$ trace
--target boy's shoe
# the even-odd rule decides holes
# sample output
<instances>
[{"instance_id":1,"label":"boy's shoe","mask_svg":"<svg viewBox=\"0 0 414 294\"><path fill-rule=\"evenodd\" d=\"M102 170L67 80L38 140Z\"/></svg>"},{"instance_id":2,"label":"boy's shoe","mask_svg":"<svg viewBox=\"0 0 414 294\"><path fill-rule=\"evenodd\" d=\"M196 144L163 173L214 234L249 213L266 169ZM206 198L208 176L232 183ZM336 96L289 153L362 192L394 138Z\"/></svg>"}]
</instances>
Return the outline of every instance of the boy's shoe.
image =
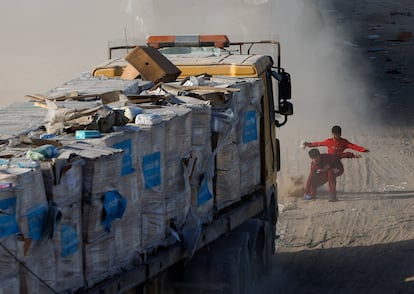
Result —
<instances>
[{"instance_id":1,"label":"boy's shoe","mask_svg":"<svg viewBox=\"0 0 414 294\"><path fill-rule=\"evenodd\" d=\"M335 202L338 201L337 197L335 196L331 196L331 198L327 201L331 202Z\"/></svg>"},{"instance_id":2,"label":"boy's shoe","mask_svg":"<svg viewBox=\"0 0 414 294\"><path fill-rule=\"evenodd\" d=\"M306 194L305 196L304 194L304 200L312 200L313 199L310 195Z\"/></svg>"}]
</instances>

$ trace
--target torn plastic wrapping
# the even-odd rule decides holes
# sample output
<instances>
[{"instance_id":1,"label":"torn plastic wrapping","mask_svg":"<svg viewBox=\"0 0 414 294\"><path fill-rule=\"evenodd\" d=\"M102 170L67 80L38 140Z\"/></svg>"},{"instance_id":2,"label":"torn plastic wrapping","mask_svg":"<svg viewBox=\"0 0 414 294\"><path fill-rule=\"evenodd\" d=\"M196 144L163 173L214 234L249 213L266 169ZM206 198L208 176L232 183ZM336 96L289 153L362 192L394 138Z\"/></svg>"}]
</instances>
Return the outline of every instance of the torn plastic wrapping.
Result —
<instances>
[{"instance_id":1,"label":"torn plastic wrapping","mask_svg":"<svg viewBox=\"0 0 414 294\"><path fill-rule=\"evenodd\" d=\"M191 109L192 116L191 125L192 123L191 142L192 148L191 157L191 162L188 167L191 186L191 205L193 212L199 219L203 223L208 223L212 220L214 204L213 189L213 180L215 164L212 157L211 136L211 124L212 108L209 102L186 96L177 96L175 100L181 105Z\"/></svg>"},{"instance_id":2,"label":"torn plastic wrapping","mask_svg":"<svg viewBox=\"0 0 414 294\"><path fill-rule=\"evenodd\" d=\"M164 156L164 175L163 190L166 212L167 224L175 230L181 229L185 221L191 201L191 192L189 182L189 177L183 160L184 160L191 149L191 110L185 107L169 106L156 107L146 110L149 114L156 114L161 117L165 128L165 137L163 142Z\"/></svg>"},{"instance_id":3,"label":"torn plastic wrapping","mask_svg":"<svg viewBox=\"0 0 414 294\"><path fill-rule=\"evenodd\" d=\"M239 200L241 196L250 193L260 182L260 165L249 165L248 162L253 162L253 160L260 162L260 142L259 138L260 134L260 112L256 110L260 108L260 104L263 94L263 87L260 80L256 79L245 79L231 85L232 88L239 88L240 92L234 92L228 102L224 105L213 109L212 129L216 131L216 147L213 152L214 158L216 159L215 196L215 204L219 210ZM246 166L242 169L240 168L241 162ZM251 177L247 183L242 180ZM222 108L227 105L227 109Z\"/></svg>"},{"instance_id":4,"label":"torn plastic wrapping","mask_svg":"<svg viewBox=\"0 0 414 294\"><path fill-rule=\"evenodd\" d=\"M116 244L115 249L115 266L118 268L128 265L134 264L137 260L137 252L142 252L141 227L141 208L142 210L141 195L138 186L138 174L136 170L135 172L125 175L121 177L120 188L119 193L128 200L125 212L121 219L118 219L112 223L111 228L115 233L115 240Z\"/></svg>"},{"instance_id":5,"label":"torn plastic wrapping","mask_svg":"<svg viewBox=\"0 0 414 294\"><path fill-rule=\"evenodd\" d=\"M60 259L59 272L67 276L68 282L56 280L64 288L79 283L78 252L84 251L85 277L86 284L90 285L136 258L138 253L149 252L155 247L183 241L189 255L193 255L201 230L201 224L211 222L215 208L224 208L248 193L260 180L260 160L259 127L261 116L261 80L227 79L226 84L215 82L220 88L231 87L240 90L225 94L226 102L212 105L212 100L203 100L186 96L169 97L165 102L168 107L159 107L164 115L143 107L135 118L144 114L150 115L149 119L125 126L111 126L111 132L102 134L101 138L87 138L78 143L71 135L59 135L52 138L63 145L59 150L82 158L82 165L77 165L61 157L46 160L42 165L50 162L46 191L49 200L54 200L64 212L62 222L55 222L53 236L56 246L55 251ZM86 125L93 123L90 119L100 106L91 112L89 107L86 116L83 107L87 105L97 107L96 102L75 101L55 104L62 107L65 103L82 106L61 112L71 118L82 113L80 118L69 122L79 125L85 117ZM105 206L105 195L109 190L125 198L127 205L122 207L122 198L115 197L118 204L115 212ZM69 206L83 211L82 223L66 219ZM35 206L30 218L47 216L48 206ZM10 169L12 160L4 160L1 169ZM61 122L63 131L72 125ZM34 229L31 233L38 232L41 228L31 224ZM60 169L51 163L64 162ZM43 182L31 180L29 187L35 191L33 182ZM8 179L1 180L7 189ZM104 109L110 112L114 110L107 105ZM27 226L20 217L19 225ZM76 195L65 195L72 190ZM127 193L132 189L137 193ZM35 167L27 171L39 169Z\"/></svg>"},{"instance_id":6,"label":"torn plastic wrapping","mask_svg":"<svg viewBox=\"0 0 414 294\"><path fill-rule=\"evenodd\" d=\"M116 219L121 219L124 215L127 204L127 200L117 191L108 191L104 194L103 201L103 216L102 223L104 224L106 231L110 232L111 228L111 223Z\"/></svg>"},{"instance_id":7,"label":"torn plastic wrapping","mask_svg":"<svg viewBox=\"0 0 414 294\"><path fill-rule=\"evenodd\" d=\"M114 79L101 76L99 77L94 77L87 73L76 78L66 82L44 93L44 96L51 100L61 97L73 97L91 95L97 95L115 91L119 91L126 95L134 95L138 94L144 90L152 87L153 83L146 81L135 79L137 80L132 80Z\"/></svg>"},{"instance_id":8,"label":"torn plastic wrapping","mask_svg":"<svg viewBox=\"0 0 414 294\"><path fill-rule=\"evenodd\" d=\"M17 168L11 167L6 170L0 172L0 182L12 182L16 196L16 219L20 232L24 238L29 238L35 241L39 241L41 239L44 223L48 209L48 205L41 170L37 169Z\"/></svg>"},{"instance_id":9,"label":"torn plastic wrapping","mask_svg":"<svg viewBox=\"0 0 414 294\"><path fill-rule=\"evenodd\" d=\"M7 278L15 276L18 272L18 262L14 259L12 255L17 256L17 239L16 235L19 231L17 223L17 197L21 197L21 195L17 195L16 191L14 187L9 186L0 188L0 241L2 245L0 248L0 274L1 278L0 284Z\"/></svg>"},{"instance_id":10,"label":"torn plastic wrapping","mask_svg":"<svg viewBox=\"0 0 414 294\"><path fill-rule=\"evenodd\" d=\"M149 126L159 124L162 122L162 119L160 115L155 113L141 113L135 116L135 124L140 125L144 125Z\"/></svg>"},{"instance_id":11,"label":"torn plastic wrapping","mask_svg":"<svg viewBox=\"0 0 414 294\"><path fill-rule=\"evenodd\" d=\"M55 290L59 292L67 290L76 290L84 286L83 275L82 252L81 218L81 202L76 202L70 203L66 202L60 206L62 213L62 220L57 226L53 237L54 249L56 261L56 286Z\"/></svg>"},{"instance_id":12,"label":"torn plastic wrapping","mask_svg":"<svg viewBox=\"0 0 414 294\"><path fill-rule=\"evenodd\" d=\"M141 197L141 220L142 248L146 250L159 244L166 238L166 227L168 222L166 210L165 191L165 122L162 122L153 126L139 125L141 131L137 139L139 148L137 157L138 159L137 171L138 177L138 187Z\"/></svg>"}]
</instances>

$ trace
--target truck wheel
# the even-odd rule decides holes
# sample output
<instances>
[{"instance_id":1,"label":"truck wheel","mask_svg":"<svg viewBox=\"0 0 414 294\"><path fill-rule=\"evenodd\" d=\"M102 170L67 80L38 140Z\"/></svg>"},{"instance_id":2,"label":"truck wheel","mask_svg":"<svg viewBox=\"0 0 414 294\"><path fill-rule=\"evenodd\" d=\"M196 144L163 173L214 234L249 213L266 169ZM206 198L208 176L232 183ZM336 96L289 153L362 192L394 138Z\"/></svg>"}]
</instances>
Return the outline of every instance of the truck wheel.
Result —
<instances>
[{"instance_id":1,"label":"truck wheel","mask_svg":"<svg viewBox=\"0 0 414 294\"><path fill-rule=\"evenodd\" d=\"M274 240L275 230L274 226L267 221L264 221L265 238L266 238L265 242L264 263L265 269L264 267L265 273L268 273L271 269L272 262L271 261L272 255L274 254L275 250L275 244Z\"/></svg>"},{"instance_id":2,"label":"truck wheel","mask_svg":"<svg viewBox=\"0 0 414 294\"><path fill-rule=\"evenodd\" d=\"M248 246L250 237L248 233L240 232L225 235L212 243L207 247L195 254L193 258L185 265L182 271L180 282L172 283L179 286L179 290L175 293L188 294L198 293L209 294L248 294L252 285L249 250Z\"/></svg>"},{"instance_id":3,"label":"truck wheel","mask_svg":"<svg viewBox=\"0 0 414 294\"><path fill-rule=\"evenodd\" d=\"M265 211L261 216L260 214L260 218L268 224L265 226L270 226L270 227L266 229L266 236L267 242L269 242L268 246L270 246L271 250L271 255L275 253L275 246L274 242L276 239L276 226L278 214L278 210L276 202L277 195L276 197L274 193L270 197L269 203L266 207Z\"/></svg>"},{"instance_id":4,"label":"truck wheel","mask_svg":"<svg viewBox=\"0 0 414 294\"><path fill-rule=\"evenodd\" d=\"M252 285L253 281L251 277L251 260L249 250L250 235L246 232L239 232L235 231L237 232L232 232L224 237L217 240L212 244L211 248L212 250L225 251L231 250L240 252L239 256L237 257L238 271L240 289L239 294L248 294Z\"/></svg>"},{"instance_id":5,"label":"truck wheel","mask_svg":"<svg viewBox=\"0 0 414 294\"><path fill-rule=\"evenodd\" d=\"M265 227L266 244L267 248L266 257L265 259L266 263L266 271L270 271L272 263L271 258L276 252L275 242L277 234L276 233L276 226L278 217L277 198L277 194L272 194L270 200L269 206L267 208L267 213L266 211L267 216L264 221Z\"/></svg>"},{"instance_id":6,"label":"truck wheel","mask_svg":"<svg viewBox=\"0 0 414 294\"><path fill-rule=\"evenodd\" d=\"M226 249L224 250L209 250L208 252L196 253L196 254L183 269L181 276L182 280L173 282L173 284L176 289L175 293L184 294L192 294L196 293L211 294L240 294L240 271L239 269L240 249Z\"/></svg>"},{"instance_id":7,"label":"truck wheel","mask_svg":"<svg viewBox=\"0 0 414 294\"><path fill-rule=\"evenodd\" d=\"M240 227L236 228L236 231L245 232L249 234L249 247L250 262L252 270L252 280L256 281L268 271L267 263L269 246L266 245L267 237L270 231L265 229L265 222L259 219L251 219L242 224Z\"/></svg>"}]
</instances>

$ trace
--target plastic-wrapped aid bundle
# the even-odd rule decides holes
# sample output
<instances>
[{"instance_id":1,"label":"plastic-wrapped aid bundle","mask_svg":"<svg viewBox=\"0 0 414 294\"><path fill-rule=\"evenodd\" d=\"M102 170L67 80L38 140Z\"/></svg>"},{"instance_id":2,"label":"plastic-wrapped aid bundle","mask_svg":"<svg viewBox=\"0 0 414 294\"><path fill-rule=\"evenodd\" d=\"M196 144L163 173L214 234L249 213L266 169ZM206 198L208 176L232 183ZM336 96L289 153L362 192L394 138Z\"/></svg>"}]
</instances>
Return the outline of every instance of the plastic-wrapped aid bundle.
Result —
<instances>
[{"instance_id":1,"label":"plastic-wrapped aid bundle","mask_svg":"<svg viewBox=\"0 0 414 294\"><path fill-rule=\"evenodd\" d=\"M26 157L27 159L38 160L44 160L50 158L52 158L56 156L58 152L56 147L50 144L46 144L30 150L26 153Z\"/></svg>"}]
</instances>

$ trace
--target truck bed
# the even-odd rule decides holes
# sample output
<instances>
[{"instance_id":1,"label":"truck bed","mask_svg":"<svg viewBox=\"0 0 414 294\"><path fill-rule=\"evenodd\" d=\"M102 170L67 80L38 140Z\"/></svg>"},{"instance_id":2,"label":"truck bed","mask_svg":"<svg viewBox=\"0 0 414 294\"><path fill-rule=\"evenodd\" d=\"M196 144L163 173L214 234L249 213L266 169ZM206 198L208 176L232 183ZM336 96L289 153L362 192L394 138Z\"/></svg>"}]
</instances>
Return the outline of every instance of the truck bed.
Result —
<instances>
[{"instance_id":1,"label":"truck bed","mask_svg":"<svg viewBox=\"0 0 414 294\"><path fill-rule=\"evenodd\" d=\"M137 114L134 121L125 121L125 115L117 126L115 115L125 112L123 103L131 96L135 100L149 97L148 82L136 81L132 84L115 79L82 76L40 95L46 100L12 105L0 110L3 115L1 133L0 160L0 206L11 213L0 215L0 220L6 226L0 235L1 242L9 245L8 251L0 251L0 257L11 261L8 269L0 267L3 278L15 281L30 293L42 293L47 288L59 291L100 292L103 288L108 294L115 289L127 289L140 284L182 260L190 257L195 251L230 231L245 221L265 210L267 200L262 173L261 140L261 100L264 92L262 80L254 78L220 78L207 80L208 92L187 89L174 93L163 94L155 103L138 103L141 113ZM80 129L98 128L101 135L97 138L77 139L74 127ZM40 159L29 157L47 144L57 151ZM109 93L117 97L113 103L104 104L103 96ZM156 123L142 123L155 117ZM9 252L14 252L16 258L11 258ZM102 84L112 84L107 89Z\"/></svg>"}]
</instances>

